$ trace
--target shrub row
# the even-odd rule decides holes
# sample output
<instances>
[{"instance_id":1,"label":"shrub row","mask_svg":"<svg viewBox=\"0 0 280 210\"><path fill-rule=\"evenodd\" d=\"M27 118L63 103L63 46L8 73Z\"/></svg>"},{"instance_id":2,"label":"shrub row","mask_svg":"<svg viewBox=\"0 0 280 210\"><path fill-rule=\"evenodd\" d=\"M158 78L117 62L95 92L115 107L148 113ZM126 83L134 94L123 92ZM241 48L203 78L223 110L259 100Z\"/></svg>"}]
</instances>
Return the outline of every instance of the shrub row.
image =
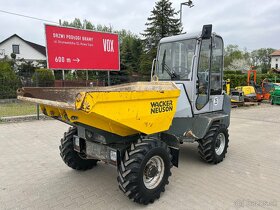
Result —
<instances>
[{"instance_id":1,"label":"shrub row","mask_svg":"<svg viewBox=\"0 0 280 210\"><path fill-rule=\"evenodd\" d=\"M229 72L225 72L224 76L224 80L230 79L231 81L231 87L243 86L247 85L247 74L241 74L237 73L237 74L232 73L230 74L225 74ZM278 74L257 74L257 84L261 84L261 83L264 79L268 79L271 82L280 82L280 75ZM252 76L251 80L253 80L253 76L251 75Z\"/></svg>"},{"instance_id":2,"label":"shrub row","mask_svg":"<svg viewBox=\"0 0 280 210\"><path fill-rule=\"evenodd\" d=\"M16 74L12 67L13 63L9 61L3 60L1 61L0 62L0 99L5 99L16 98L16 90L22 86L22 81L25 85L26 83L26 78L23 78L21 82L20 77ZM28 85L33 86L39 86L44 87L49 86L53 86L55 78L54 77L53 72L48 69L37 69L32 77L32 80L30 85L28 82Z\"/></svg>"}]
</instances>

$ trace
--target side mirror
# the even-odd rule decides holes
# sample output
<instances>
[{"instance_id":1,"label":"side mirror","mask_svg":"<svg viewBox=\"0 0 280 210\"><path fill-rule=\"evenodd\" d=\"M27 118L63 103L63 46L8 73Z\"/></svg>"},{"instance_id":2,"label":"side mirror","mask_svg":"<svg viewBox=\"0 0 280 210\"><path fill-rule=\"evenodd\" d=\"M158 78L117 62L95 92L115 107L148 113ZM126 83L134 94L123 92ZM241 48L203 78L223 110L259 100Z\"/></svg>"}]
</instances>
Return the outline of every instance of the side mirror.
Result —
<instances>
[{"instance_id":1,"label":"side mirror","mask_svg":"<svg viewBox=\"0 0 280 210\"><path fill-rule=\"evenodd\" d=\"M210 39L211 38L212 30L212 24L208 24L210 25L204 25L202 31L201 38L204 39Z\"/></svg>"}]
</instances>

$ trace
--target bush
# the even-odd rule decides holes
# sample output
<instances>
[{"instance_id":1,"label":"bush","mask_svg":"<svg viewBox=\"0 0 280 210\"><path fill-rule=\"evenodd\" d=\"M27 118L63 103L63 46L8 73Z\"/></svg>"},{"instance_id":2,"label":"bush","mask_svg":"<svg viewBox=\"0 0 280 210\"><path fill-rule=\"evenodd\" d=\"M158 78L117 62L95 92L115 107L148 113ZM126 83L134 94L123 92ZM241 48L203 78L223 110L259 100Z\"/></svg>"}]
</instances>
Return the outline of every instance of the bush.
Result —
<instances>
[{"instance_id":1,"label":"bush","mask_svg":"<svg viewBox=\"0 0 280 210\"><path fill-rule=\"evenodd\" d=\"M242 71L240 70L235 70L237 71L231 70L224 70L224 74L236 74L241 75L242 73Z\"/></svg>"},{"instance_id":2,"label":"bush","mask_svg":"<svg viewBox=\"0 0 280 210\"><path fill-rule=\"evenodd\" d=\"M231 81L231 87L233 88L239 86L246 86L247 84L247 74L241 74L237 71L224 71L224 80L230 79ZM262 85L261 84L264 79L268 79L271 82L280 81L280 75L274 74L263 74L257 73L257 81L256 81L258 85ZM251 75L251 80L253 80L253 75Z\"/></svg>"},{"instance_id":3,"label":"bush","mask_svg":"<svg viewBox=\"0 0 280 210\"><path fill-rule=\"evenodd\" d=\"M0 61L0 99L3 99L16 98L16 90L21 86L20 81L19 79L12 68L12 63L11 63L7 61Z\"/></svg>"},{"instance_id":4,"label":"bush","mask_svg":"<svg viewBox=\"0 0 280 210\"><path fill-rule=\"evenodd\" d=\"M239 86L243 86L247 85L247 75L245 74L228 74L224 75L224 80L230 79L231 81L231 87L233 88Z\"/></svg>"},{"instance_id":5,"label":"bush","mask_svg":"<svg viewBox=\"0 0 280 210\"><path fill-rule=\"evenodd\" d=\"M55 79L54 75L52 71L48 69L36 69L34 75L33 73L32 79L33 81L36 86L43 87L50 87L54 86L54 83Z\"/></svg>"}]
</instances>

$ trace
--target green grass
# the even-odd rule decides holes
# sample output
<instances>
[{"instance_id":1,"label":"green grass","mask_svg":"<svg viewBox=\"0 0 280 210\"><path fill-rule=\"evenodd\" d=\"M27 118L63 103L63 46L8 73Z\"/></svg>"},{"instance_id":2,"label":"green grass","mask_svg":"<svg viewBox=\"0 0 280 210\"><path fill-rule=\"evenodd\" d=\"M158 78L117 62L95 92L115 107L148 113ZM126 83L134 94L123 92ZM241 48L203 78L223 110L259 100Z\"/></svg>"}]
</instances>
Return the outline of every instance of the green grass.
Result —
<instances>
[{"instance_id":1,"label":"green grass","mask_svg":"<svg viewBox=\"0 0 280 210\"><path fill-rule=\"evenodd\" d=\"M37 111L36 104L29 103L23 102L19 102L17 103L7 103L1 104L0 102L0 117L16 116L29 115L33 115L37 114Z\"/></svg>"}]
</instances>

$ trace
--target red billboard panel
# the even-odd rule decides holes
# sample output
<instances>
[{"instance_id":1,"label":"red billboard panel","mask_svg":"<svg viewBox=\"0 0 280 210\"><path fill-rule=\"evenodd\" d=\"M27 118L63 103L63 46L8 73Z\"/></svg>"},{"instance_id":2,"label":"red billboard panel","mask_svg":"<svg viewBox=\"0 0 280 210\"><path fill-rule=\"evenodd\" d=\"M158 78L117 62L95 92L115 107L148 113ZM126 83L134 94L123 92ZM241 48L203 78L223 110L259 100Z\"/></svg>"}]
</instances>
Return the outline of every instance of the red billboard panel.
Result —
<instances>
[{"instance_id":1,"label":"red billboard panel","mask_svg":"<svg viewBox=\"0 0 280 210\"><path fill-rule=\"evenodd\" d=\"M46 34L46 40L48 63L48 68L53 69L59 69L92 70L120 70L119 43L118 35L116 34L77 29L58 26L47 25L45 26Z\"/></svg>"}]
</instances>

